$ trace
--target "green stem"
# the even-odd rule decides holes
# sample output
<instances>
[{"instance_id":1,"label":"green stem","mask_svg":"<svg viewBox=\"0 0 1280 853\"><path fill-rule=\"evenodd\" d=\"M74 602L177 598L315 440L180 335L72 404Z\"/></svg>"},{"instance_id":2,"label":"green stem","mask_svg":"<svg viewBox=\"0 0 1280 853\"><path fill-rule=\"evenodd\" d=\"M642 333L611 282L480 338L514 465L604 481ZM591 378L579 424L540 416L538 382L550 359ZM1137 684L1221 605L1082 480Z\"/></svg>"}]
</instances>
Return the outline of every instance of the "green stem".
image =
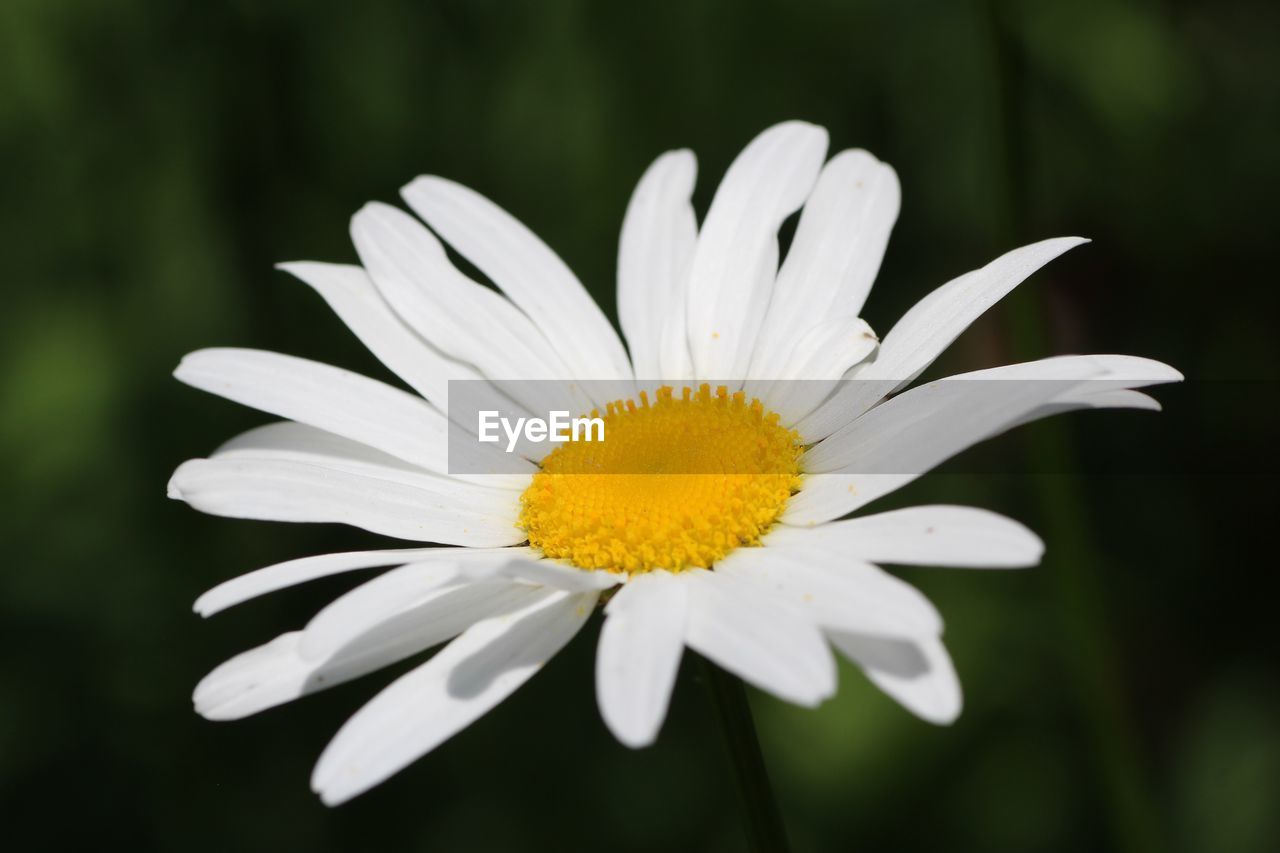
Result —
<instances>
[{"instance_id":1,"label":"green stem","mask_svg":"<svg viewBox=\"0 0 1280 853\"><path fill-rule=\"evenodd\" d=\"M789 849L781 816L768 776L744 686L741 680L704 658L702 662L707 684L720 719L744 804L749 845L755 853L785 853Z\"/></svg>"}]
</instances>

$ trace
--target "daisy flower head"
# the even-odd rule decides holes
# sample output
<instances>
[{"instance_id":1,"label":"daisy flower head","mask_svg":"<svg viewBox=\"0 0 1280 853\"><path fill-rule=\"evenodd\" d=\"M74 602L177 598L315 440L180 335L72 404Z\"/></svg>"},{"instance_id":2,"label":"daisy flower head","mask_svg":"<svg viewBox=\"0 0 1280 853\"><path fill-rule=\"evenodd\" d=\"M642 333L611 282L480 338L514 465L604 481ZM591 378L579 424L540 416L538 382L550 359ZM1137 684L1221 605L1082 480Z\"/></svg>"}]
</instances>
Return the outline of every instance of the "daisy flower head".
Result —
<instances>
[{"instance_id":1,"label":"daisy flower head","mask_svg":"<svg viewBox=\"0 0 1280 853\"><path fill-rule=\"evenodd\" d=\"M803 706L816 706L837 691L835 653L849 658L882 690L927 722L949 724L962 708L958 680L941 639L943 621L928 599L881 564L1014 568L1037 564L1043 543L1018 522L976 508L932 505L845 518L966 448L1024 422L1072 409L1159 406L1137 388L1182 378L1161 362L1116 354L1049 358L913 386L913 382L972 321L1040 267L1085 240L1059 237L1016 249L929 292L880 339L860 317L900 207L895 171L861 149L828 155L828 134L810 123L788 122L764 130L734 159L700 223L691 204L697 163L689 150L664 153L643 175L625 211L618 255L618 308L623 340L563 261L520 222L478 193L439 177L419 177L401 193L410 212L374 202L354 214L350 231L361 265L294 262L280 267L314 288L349 328L411 391L316 362L250 349L208 349L184 357L177 379L280 418L177 468L168 492L202 511L229 517L352 525L414 546L320 555L266 567L218 585L195 602L205 616L266 593L339 572L388 568L327 605L304 626L217 666L195 689L196 710L209 719L241 718L444 644L438 652L381 691L340 729L313 770L312 785L326 803L338 804L375 786L470 724L524 683L604 605L594 681L601 714L621 743L638 748L656 740L686 646L759 689ZM449 403L455 383L479 383L516 401L535 382L569 383L602 421L603 443L519 444L515 451L449 436L478 427ZM493 284L476 282L452 264L446 243ZM785 257L780 257L778 230L798 210L798 224Z\"/></svg>"}]
</instances>

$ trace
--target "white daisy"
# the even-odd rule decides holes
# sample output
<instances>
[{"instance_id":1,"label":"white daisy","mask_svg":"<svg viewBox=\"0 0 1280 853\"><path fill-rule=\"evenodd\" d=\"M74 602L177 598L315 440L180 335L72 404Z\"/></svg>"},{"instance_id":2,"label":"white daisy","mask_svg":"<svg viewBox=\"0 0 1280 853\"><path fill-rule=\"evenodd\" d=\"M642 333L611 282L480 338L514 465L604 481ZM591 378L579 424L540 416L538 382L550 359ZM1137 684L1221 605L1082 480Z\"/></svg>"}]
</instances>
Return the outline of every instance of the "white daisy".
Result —
<instances>
[{"instance_id":1,"label":"white daisy","mask_svg":"<svg viewBox=\"0 0 1280 853\"><path fill-rule=\"evenodd\" d=\"M813 707L837 690L833 646L908 710L933 723L949 723L962 707L959 685L941 638L943 620L924 596L877 564L1013 568L1037 564L1044 546L1025 526L978 508L925 506L837 521L971 445L1029 420L1075 408L1159 406L1134 388L1182 378L1162 363L1126 356L1067 356L964 375L969 379L1055 380L1013 383L990 405L975 405L970 382L931 383L903 391L973 320L1041 266L1084 240L1062 237L1019 248L938 288L913 307L880 342L859 318L900 206L896 173L863 150L844 151L827 161L824 129L791 121L764 131L733 161L700 228L690 202L696 163L690 151L664 153L643 176L625 213L619 250L617 303L627 347L566 265L518 221L473 191L435 176L412 181L402 197L424 223L394 207L371 203L352 217L351 234L363 266L292 262L281 267L314 287L366 346L417 394L326 365L269 352L213 348L188 355L175 373L181 381L285 419L238 436L206 459L187 461L173 475L169 494L207 513L241 518L344 523L429 547L321 555L274 565L222 583L194 606L205 616L270 591L340 572L395 566L324 607L307 625L225 662L196 687L195 708L208 719L238 719L446 643L442 650L383 690L343 726L314 769L313 786L327 804L343 802L384 780L480 717L522 684L571 638L606 597L595 673L602 718L622 743L637 748L655 741L686 645L759 689ZM676 390L610 413L611 457L588 464L572 443L506 477L451 475L447 461L446 383L452 379L603 379L624 383L659 377ZM760 465L718 474L616 473L643 458L665 473L671 453L696 466L748 446ZM471 280L451 263L440 238L482 272L498 290ZM791 248L779 267L778 227L803 206ZM734 397L699 389L700 379L737 378ZM673 424L685 438L673 448Z\"/></svg>"}]
</instances>

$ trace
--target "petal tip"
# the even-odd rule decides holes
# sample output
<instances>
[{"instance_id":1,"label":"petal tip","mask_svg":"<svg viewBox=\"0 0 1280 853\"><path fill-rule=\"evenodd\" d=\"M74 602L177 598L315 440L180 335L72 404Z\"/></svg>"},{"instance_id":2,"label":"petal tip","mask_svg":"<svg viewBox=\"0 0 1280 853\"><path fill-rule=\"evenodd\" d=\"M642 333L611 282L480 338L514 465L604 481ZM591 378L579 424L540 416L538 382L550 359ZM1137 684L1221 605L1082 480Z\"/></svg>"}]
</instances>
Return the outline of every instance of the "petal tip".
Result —
<instances>
[{"instance_id":1,"label":"petal tip","mask_svg":"<svg viewBox=\"0 0 1280 853\"><path fill-rule=\"evenodd\" d=\"M188 353L182 357L173 370L171 375L176 379L185 383L184 375L188 373L190 368L190 362L195 353Z\"/></svg>"},{"instance_id":2,"label":"petal tip","mask_svg":"<svg viewBox=\"0 0 1280 853\"><path fill-rule=\"evenodd\" d=\"M419 175L401 187L400 194L408 202L410 194L420 198L433 195L440 190L456 186L452 181L436 175Z\"/></svg>"},{"instance_id":3,"label":"petal tip","mask_svg":"<svg viewBox=\"0 0 1280 853\"><path fill-rule=\"evenodd\" d=\"M626 731L609 725L610 731L618 742L629 749L638 750L652 746L656 740L657 732Z\"/></svg>"}]
</instances>

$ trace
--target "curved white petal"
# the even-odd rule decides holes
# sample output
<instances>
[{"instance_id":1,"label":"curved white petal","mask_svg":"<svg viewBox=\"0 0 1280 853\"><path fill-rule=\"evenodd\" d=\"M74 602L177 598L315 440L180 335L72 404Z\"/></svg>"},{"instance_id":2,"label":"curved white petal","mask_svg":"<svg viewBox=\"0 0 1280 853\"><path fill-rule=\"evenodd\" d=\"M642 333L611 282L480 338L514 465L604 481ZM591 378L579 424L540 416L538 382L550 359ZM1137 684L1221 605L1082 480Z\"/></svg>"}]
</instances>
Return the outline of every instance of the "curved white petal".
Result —
<instances>
[{"instance_id":1,"label":"curved white petal","mask_svg":"<svg viewBox=\"0 0 1280 853\"><path fill-rule=\"evenodd\" d=\"M1073 411L1093 409L1131 409L1156 412L1162 411L1161 403L1149 395L1139 391L1121 388L1095 391L1086 388L1074 393L1062 396L1032 411L1019 423L1026 423L1055 415Z\"/></svg>"},{"instance_id":2,"label":"curved white petal","mask_svg":"<svg viewBox=\"0 0 1280 853\"><path fill-rule=\"evenodd\" d=\"M733 162L718 188L698 238L690 273L688 299L688 335L696 377L729 380L746 378L753 348L770 299L778 264L777 232L783 221L803 204L815 183L826 152L827 134L823 128L794 120L777 125L757 136Z\"/></svg>"},{"instance_id":3,"label":"curved white petal","mask_svg":"<svg viewBox=\"0 0 1280 853\"><path fill-rule=\"evenodd\" d=\"M446 356L407 327L382 297L364 269L357 266L312 262L279 263L276 268L289 273L310 286L321 296L342 321L377 358L416 391L442 411L447 411L449 380L476 380L481 376L471 367Z\"/></svg>"},{"instance_id":4,"label":"curved white petal","mask_svg":"<svg viewBox=\"0 0 1280 853\"><path fill-rule=\"evenodd\" d=\"M441 237L485 274L536 324L570 371L570 378L627 380L632 377L631 366L622 344L606 317L565 263L522 223L484 197L470 189L439 177L419 177L401 190L405 200Z\"/></svg>"},{"instance_id":5,"label":"curved white petal","mask_svg":"<svg viewBox=\"0 0 1280 853\"><path fill-rule=\"evenodd\" d=\"M796 427L807 441L816 441L832 433L873 406L885 395L909 383L934 361L968 326L1015 287L1047 263L1072 248L1088 241L1077 236L1046 240L1016 249L1001 256L980 269L965 274L936 289L911 308L882 340L876 360L859 367L852 377L859 381L848 383L829 401Z\"/></svg>"},{"instance_id":6,"label":"curved white petal","mask_svg":"<svg viewBox=\"0 0 1280 853\"><path fill-rule=\"evenodd\" d=\"M1132 389L1180 381L1185 377L1178 371L1165 363L1140 357L1121 355L1091 355L1086 357L1106 370L1103 376L1077 388L1073 388L1031 411L1018 421L1018 425L1054 415L1082 409L1103 409L1124 408L1157 411L1162 410L1159 402L1145 394Z\"/></svg>"},{"instance_id":7,"label":"curved white petal","mask_svg":"<svg viewBox=\"0 0 1280 853\"><path fill-rule=\"evenodd\" d=\"M448 472L447 421L441 413L424 400L372 379L339 368L278 353L241 349L219 348L198 351L185 356L173 375L184 383L265 412L310 425L363 444L437 473Z\"/></svg>"},{"instance_id":8,"label":"curved white petal","mask_svg":"<svg viewBox=\"0 0 1280 853\"><path fill-rule=\"evenodd\" d=\"M810 529L848 514L875 500L908 484L917 478L919 474L853 474L837 473L833 474L810 474L803 477L800 491L790 499L779 519L783 524L804 529Z\"/></svg>"},{"instance_id":9,"label":"curved white petal","mask_svg":"<svg viewBox=\"0 0 1280 853\"><path fill-rule=\"evenodd\" d=\"M625 580L625 575L603 570L585 570L551 560L525 556L513 558L496 567L496 573L500 576L540 586L572 592L601 591L617 585Z\"/></svg>"},{"instance_id":10,"label":"curved white petal","mask_svg":"<svg viewBox=\"0 0 1280 853\"><path fill-rule=\"evenodd\" d=\"M818 627L788 602L772 598L756 584L724 573L697 569L680 572L675 578L686 585L688 598L686 642L694 650L748 682L787 701L812 708L834 693L836 682L834 659Z\"/></svg>"},{"instance_id":11,"label":"curved white petal","mask_svg":"<svg viewBox=\"0 0 1280 853\"><path fill-rule=\"evenodd\" d=\"M850 369L863 361L876 350L878 339L869 325L855 314L826 319L809 328L795 344L789 355L772 375L778 378L796 380L832 380L841 378Z\"/></svg>"},{"instance_id":12,"label":"curved white petal","mask_svg":"<svg viewBox=\"0 0 1280 853\"><path fill-rule=\"evenodd\" d=\"M794 347L788 359L775 370L760 372L775 378L771 380L755 380L747 383L748 395L760 398L768 410L779 413L782 423L789 425L796 423L822 403L836 388L847 371L864 360L875 351L879 340L866 322L853 315L827 320L810 329Z\"/></svg>"},{"instance_id":13,"label":"curved white petal","mask_svg":"<svg viewBox=\"0 0 1280 853\"><path fill-rule=\"evenodd\" d=\"M864 150L846 150L833 157L823 168L801 214L795 236L780 270L752 363L752 377L773 377L776 366L787 361L791 349L809 330L834 315L857 315L861 310L878 271L900 206L900 187L895 171Z\"/></svg>"},{"instance_id":14,"label":"curved white petal","mask_svg":"<svg viewBox=\"0 0 1280 853\"><path fill-rule=\"evenodd\" d=\"M941 640L931 637L908 640L890 639L832 632L827 635L838 650L862 667L870 681L922 720L939 725L951 724L962 710L962 693L952 662Z\"/></svg>"},{"instance_id":15,"label":"curved white petal","mask_svg":"<svg viewBox=\"0 0 1280 853\"><path fill-rule=\"evenodd\" d=\"M690 150L666 152L653 163L643 175L628 204L621 231L617 268L619 317L637 379L679 381L692 377L686 332L686 286L697 237L697 224L691 201L697 170L696 159Z\"/></svg>"},{"instance_id":16,"label":"curved white petal","mask_svg":"<svg viewBox=\"0 0 1280 853\"><path fill-rule=\"evenodd\" d=\"M602 716L609 729L621 743L632 748L648 746L655 740L665 718L684 646L687 605L685 586L667 572L655 571L635 576L609 601L597 651L596 666L596 695Z\"/></svg>"},{"instance_id":17,"label":"curved white petal","mask_svg":"<svg viewBox=\"0 0 1280 853\"><path fill-rule=\"evenodd\" d=\"M490 582L440 591L434 598L389 616L384 621L350 636L345 644L321 660L309 659L300 654L297 644L300 632L293 632L223 663L198 684L193 699L198 713L211 720L238 719L353 679L419 653L453 637L480 620L510 612L527 601L527 589L511 583Z\"/></svg>"},{"instance_id":18,"label":"curved white petal","mask_svg":"<svg viewBox=\"0 0 1280 853\"><path fill-rule=\"evenodd\" d=\"M482 547L519 544L527 537L515 524L518 514L518 494L510 490L485 488L442 477L420 474L412 486L401 473L382 477L287 459L231 458L192 460L181 465L171 478L169 494L204 512L225 517L296 522L328 522L349 524L379 534L407 540Z\"/></svg>"},{"instance_id":19,"label":"curved white petal","mask_svg":"<svg viewBox=\"0 0 1280 853\"><path fill-rule=\"evenodd\" d=\"M1069 356L1068 358L1086 358L1098 365L1105 371L1105 377L1090 386L1095 393L1105 390L1143 388L1149 386L1183 381L1183 374L1168 364L1149 358L1119 354L1090 354L1086 356Z\"/></svg>"},{"instance_id":20,"label":"curved white petal","mask_svg":"<svg viewBox=\"0 0 1280 853\"><path fill-rule=\"evenodd\" d=\"M466 576L465 568L501 565L525 549L485 548L454 548L450 559L434 559L408 564L384 573L345 593L320 610L308 623L298 646L298 653L307 660L315 661L327 659L356 638L397 615L410 610L420 610L455 589L475 585L490 589L496 581L501 586L511 585L505 577L473 579Z\"/></svg>"},{"instance_id":21,"label":"curved white petal","mask_svg":"<svg viewBox=\"0 0 1280 853\"><path fill-rule=\"evenodd\" d=\"M197 684L192 697L196 712L210 720L237 719L299 696L305 677L297 665L296 647L301 631L284 633L267 643L237 655L216 667Z\"/></svg>"},{"instance_id":22,"label":"curved white petal","mask_svg":"<svg viewBox=\"0 0 1280 853\"><path fill-rule=\"evenodd\" d=\"M349 571L402 565L429 559L446 558L457 549L449 547L401 549L323 554L281 562L235 577L208 590L197 599L193 608L196 613L206 617L262 595L309 581Z\"/></svg>"},{"instance_id":23,"label":"curved white petal","mask_svg":"<svg viewBox=\"0 0 1280 853\"><path fill-rule=\"evenodd\" d=\"M890 378L905 383L917 376L930 364L975 320L1018 285L1046 264L1069 250L1089 241L1079 237L1064 237L1045 240L1010 251L980 268L939 287L911 308L894 326L883 340L878 358L864 369L865 378Z\"/></svg>"},{"instance_id":24,"label":"curved white petal","mask_svg":"<svg viewBox=\"0 0 1280 853\"><path fill-rule=\"evenodd\" d=\"M453 480L463 487L470 485L491 488L522 491L528 486L532 472L521 474L464 474L449 476L426 470L368 446L302 423L284 421L263 425L236 436L217 449L212 457L219 458L287 459L313 463L357 473L365 473L414 485L427 481L429 488L436 489L438 480ZM467 448L456 448L451 459L454 464L480 465L473 457L467 458ZM513 459L510 464L531 467L525 460Z\"/></svg>"},{"instance_id":25,"label":"curved white petal","mask_svg":"<svg viewBox=\"0 0 1280 853\"><path fill-rule=\"evenodd\" d=\"M912 388L872 409L810 448L803 457L804 470L817 473L856 473L921 474L970 446L1010 428L1033 410L1106 374L1104 366L1089 357L1074 356L1052 358L963 374Z\"/></svg>"},{"instance_id":26,"label":"curved white petal","mask_svg":"<svg viewBox=\"0 0 1280 853\"><path fill-rule=\"evenodd\" d=\"M780 520L792 526L811 526L837 519L910 482L935 465L974 444L1033 419L1080 407L1070 401L1101 394L1112 395L1133 386L1178 381L1182 376L1171 367L1146 359L1104 355L1100 356L1062 356L968 373L910 389L855 419L807 451L801 463L807 472L800 491L789 503Z\"/></svg>"},{"instance_id":27,"label":"curved white petal","mask_svg":"<svg viewBox=\"0 0 1280 853\"><path fill-rule=\"evenodd\" d=\"M1035 566L1040 560L1045 548L1040 538L1022 524L987 510L960 506L918 506L816 526L811 529L782 526L769 533L763 542L768 548L779 547L825 548L862 560L880 563L967 567L1014 568Z\"/></svg>"},{"instance_id":28,"label":"curved white petal","mask_svg":"<svg viewBox=\"0 0 1280 853\"><path fill-rule=\"evenodd\" d=\"M740 549L716 566L716 573L749 580L764 589L770 599L794 608L812 622L825 628L878 635L914 637L941 633L943 619L930 601L914 587L866 561L829 547L788 545L768 546L761 548Z\"/></svg>"},{"instance_id":29,"label":"curved white petal","mask_svg":"<svg viewBox=\"0 0 1280 853\"><path fill-rule=\"evenodd\" d=\"M502 295L466 277L452 264L439 240L414 217L386 204L370 203L353 215L350 234L362 261L385 298L414 330L445 352L474 366L484 375L496 380L563 378L566 371L548 341L530 319Z\"/></svg>"},{"instance_id":30,"label":"curved white petal","mask_svg":"<svg viewBox=\"0 0 1280 853\"><path fill-rule=\"evenodd\" d=\"M429 751L488 711L524 683L581 628L592 608L598 593L570 593L529 587L529 605L518 611L476 623L429 661L396 681L361 709L341 729L321 756L312 777L312 786L329 806L343 802L373 787Z\"/></svg>"}]
</instances>

